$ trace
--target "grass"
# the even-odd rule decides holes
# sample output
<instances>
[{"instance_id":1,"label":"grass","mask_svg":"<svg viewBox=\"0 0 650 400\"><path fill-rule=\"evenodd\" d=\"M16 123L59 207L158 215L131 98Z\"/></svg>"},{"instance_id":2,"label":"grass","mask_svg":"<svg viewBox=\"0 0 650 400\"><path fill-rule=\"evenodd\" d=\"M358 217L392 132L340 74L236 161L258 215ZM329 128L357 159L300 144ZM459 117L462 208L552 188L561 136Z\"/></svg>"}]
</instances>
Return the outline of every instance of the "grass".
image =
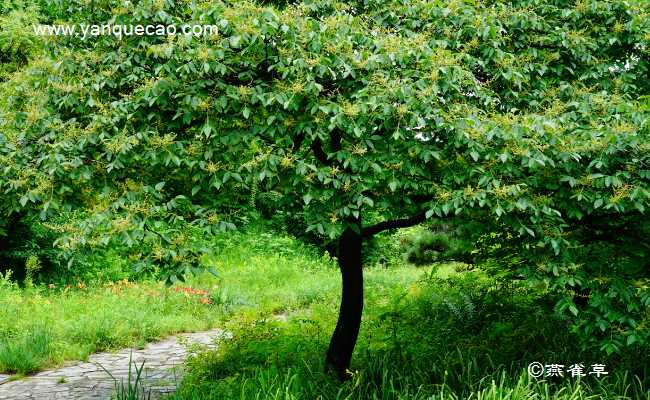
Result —
<instances>
[{"instance_id":1,"label":"grass","mask_svg":"<svg viewBox=\"0 0 650 400\"><path fill-rule=\"evenodd\" d=\"M335 268L331 260L292 239L257 231L245 233L227 233L215 238L213 244L219 255L204 262L215 266L221 272L218 279L208 273L168 288L159 282L151 281L134 282L125 280L87 285L81 282L61 286L43 284L27 287L21 287L0 275L0 302L3 314L0 320L0 372L27 374L62 364L65 360L85 360L91 353L134 346L141 347L146 343L179 332L205 330L218 325L235 313L255 315L272 315L319 301L324 293L334 293L338 290L336 276L331 270ZM305 273L313 279L305 280ZM45 344L36 346L35 341Z\"/></svg>"},{"instance_id":2,"label":"grass","mask_svg":"<svg viewBox=\"0 0 650 400\"><path fill-rule=\"evenodd\" d=\"M145 360L139 365L132 360L132 353L129 358L128 377L126 382L116 379L108 370L101 366L114 382L115 388L112 398L115 400L151 400L151 391L144 386L144 374L143 376Z\"/></svg>"},{"instance_id":3,"label":"grass","mask_svg":"<svg viewBox=\"0 0 650 400\"><path fill-rule=\"evenodd\" d=\"M529 377L525 369L529 359L551 362L583 357L560 338L547 344L524 342L521 332L511 332L512 337L498 342L485 342L490 330L487 326L478 333L457 334L452 325L462 325L458 319L447 320L442 314L435 322L419 320L417 332L408 327L415 324L402 313L388 317L380 312L366 319L353 367L356 372L353 379L343 384L324 374L322 358L333 320L326 313L330 307L312 306L310 311L295 314L286 322L270 320L233 321L232 329L238 329L233 340L222 344L219 350L200 354L189 362L190 373L172 399L435 399L560 399L567 400L590 399L649 399L648 382L621 370L610 370L611 376L604 379L586 378L581 381L568 377L560 379L536 379ZM531 356L522 355L525 346L530 348ZM515 350L507 349L510 345L517 346ZM551 321L541 321L551 326Z\"/></svg>"},{"instance_id":4,"label":"grass","mask_svg":"<svg viewBox=\"0 0 650 400\"><path fill-rule=\"evenodd\" d=\"M153 281L104 283L89 287L51 288L44 285L23 289L0 279L0 302L7 312L0 322L0 370L27 373L73 359L82 359L94 351L137 345L171 333L219 326L233 333L233 339L225 340L215 351L199 352L188 361L189 372L171 399L500 399L650 399L647 348L630 357L605 357L594 351L580 351L567 328L567 322L553 315L554 300L520 284L504 284L478 269L468 270L458 263L418 269L402 263L390 263L390 267L370 266L365 269L366 300L361 333L353 362L354 377L343 385L324 373L323 356L336 320L340 280L334 261L293 239L257 230L219 235L212 240L216 256L204 261L218 270L219 278L206 274L169 288ZM531 361L546 363L605 363L610 374L604 378L531 378L525 370ZM44 336L43 347L32 344ZM33 356L22 356L28 348L33 349ZM130 398L139 397L131 391Z\"/></svg>"},{"instance_id":5,"label":"grass","mask_svg":"<svg viewBox=\"0 0 650 400\"><path fill-rule=\"evenodd\" d=\"M0 340L0 366L2 366L5 372L11 372L21 374L26 374L38 370L48 359L52 350L50 333L40 325L37 325L32 327L23 335L17 340L9 340L6 338Z\"/></svg>"},{"instance_id":6,"label":"grass","mask_svg":"<svg viewBox=\"0 0 650 400\"><path fill-rule=\"evenodd\" d=\"M61 364L64 360L85 360L90 353L130 346L141 346L145 343L175 332L206 329L215 324L220 312L218 307L201 304L195 296L187 296L182 292L167 289L161 284L150 282L135 283L123 281L95 287L68 289L50 289L46 287L37 287L26 289L6 285L0 288L0 302L3 306L3 317L0 322L0 372L16 372L24 374Z\"/></svg>"},{"instance_id":7,"label":"grass","mask_svg":"<svg viewBox=\"0 0 650 400\"><path fill-rule=\"evenodd\" d=\"M306 273L298 266L284 265L285 272L276 271L277 265L270 267L274 276L287 276L286 280L268 280L258 294L275 293L293 305L298 292L311 291L308 297L319 299L286 310L287 319L278 319L264 312L236 313L224 326L235 335L232 340L223 342L217 350L200 353L188 361L190 372L171 399L425 399L556 399L567 400L590 399L650 399L647 352L628 357L606 357L597 352L579 349L568 328L568 321L556 317L553 312L554 300L524 285L500 282L479 269L468 270L461 265L447 264L431 268L415 268L403 265L389 268L369 267L365 269L367 294L361 334L353 362L354 378L343 384L324 374L323 356L335 323L338 306L338 276L320 267ZM593 377L531 378L526 367L536 361L544 364L559 363L567 367L573 363L585 363L587 369L594 363L606 363L609 375L600 379ZM234 284L239 290L255 284L244 279ZM293 285L296 272L301 278L299 285Z\"/></svg>"}]
</instances>

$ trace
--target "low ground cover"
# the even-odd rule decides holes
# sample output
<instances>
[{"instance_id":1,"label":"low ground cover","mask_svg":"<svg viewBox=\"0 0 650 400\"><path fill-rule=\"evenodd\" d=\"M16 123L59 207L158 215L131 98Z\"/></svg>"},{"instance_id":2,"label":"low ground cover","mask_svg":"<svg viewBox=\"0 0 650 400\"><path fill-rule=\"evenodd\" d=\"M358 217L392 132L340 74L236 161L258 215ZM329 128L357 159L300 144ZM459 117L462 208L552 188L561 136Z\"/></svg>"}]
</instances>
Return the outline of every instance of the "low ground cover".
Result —
<instances>
[{"instance_id":1,"label":"low ground cover","mask_svg":"<svg viewBox=\"0 0 650 400\"><path fill-rule=\"evenodd\" d=\"M0 369L4 372L29 373L70 360L85 359L91 352L140 345L175 332L206 329L216 325L233 333L233 339L222 342L216 351L199 352L188 361L189 372L173 399L481 399L648 399L647 355L605 357L593 349L582 350L577 346L565 320L553 312L554 299L537 289L492 277L483 270L455 262L418 268L398 260L366 266L366 301L361 334L352 369L353 379L343 384L324 373L323 354L336 320L340 282L335 262L321 252L290 237L253 227L245 231L220 234L208 239L217 252L204 262L217 270L218 276L204 274L168 287L154 280L62 283L39 283L21 287L5 277L0 284L0 299L4 317L0 322ZM594 363L604 363L609 374L599 379L588 375L579 379L565 372L563 377L535 379L528 375L527 366L532 362L565 364L584 363L586 374Z\"/></svg>"},{"instance_id":2,"label":"low ground cover","mask_svg":"<svg viewBox=\"0 0 650 400\"><path fill-rule=\"evenodd\" d=\"M294 240L253 231L246 233L229 232L213 238L213 244L221 249L218 256L204 261L220 270L219 277L206 274L169 286L151 279L136 281L131 280L83 282L73 278L66 282L17 284L8 273L0 281L0 302L3 311L0 320L0 373L26 374L58 365L67 360L82 360L94 352L137 346L177 332L205 330L215 326L235 312L260 314L276 312L317 301L322 293L337 293L336 274L330 273L331 264L312 255L311 250ZM304 280L305 269L310 271L309 276L314 279Z\"/></svg>"},{"instance_id":3,"label":"low ground cover","mask_svg":"<svg viewBox=\"0 0 650 400\"><path fill-rule=\"evenodd\" d=\"M567 327L569 322L552 313L552 302L533 289L520 285L503 284L479 270L468 271L461 265L447 264L431 270L368 268L366 272L368 293L361 335L353 364L353 378L342 384L324 371L323 352L336 321L334 312L337 305L335 296L325 296L322 301L298 309L282 319L241 314L227 322L227 329L234 333L233 339L224 341L217 350L200 353L189 361L190 372L172 399L520 399L649 399L647 364L647 355L639 354L633 357L606 357L592 349L580 350ZM528 374L527 366L534 362L563 365L563 376L535 378ZM565 370L575 363L585 365L584 377L575 377ZM604 363L608 374L597 378L590 373L591 365Z\"/></svg>"}]
</instances>

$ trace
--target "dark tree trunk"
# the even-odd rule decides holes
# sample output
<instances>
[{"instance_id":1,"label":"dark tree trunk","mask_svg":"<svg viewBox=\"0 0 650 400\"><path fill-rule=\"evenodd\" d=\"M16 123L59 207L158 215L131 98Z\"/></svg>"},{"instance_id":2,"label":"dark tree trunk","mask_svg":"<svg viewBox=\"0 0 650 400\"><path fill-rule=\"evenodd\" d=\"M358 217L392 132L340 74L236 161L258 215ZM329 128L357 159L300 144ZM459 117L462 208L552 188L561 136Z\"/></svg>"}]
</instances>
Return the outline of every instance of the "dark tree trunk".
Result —
<instances>
[{"instance_id":1,"label":"dark tree trunk","mask_svg":"<svg viewBox=\"0 0 650 400\"><path fill-rule=\"evenodd\" d=\"M338 256L338 262L342 277L342 296L337 324L331 339L326 358L326 366L335 372L340 379L344 380L349 377L348 370L359 332L363 307L363 284L362 261L362 236L348 227L343 233L339 241Z\"/></svg>"}]
</instances>

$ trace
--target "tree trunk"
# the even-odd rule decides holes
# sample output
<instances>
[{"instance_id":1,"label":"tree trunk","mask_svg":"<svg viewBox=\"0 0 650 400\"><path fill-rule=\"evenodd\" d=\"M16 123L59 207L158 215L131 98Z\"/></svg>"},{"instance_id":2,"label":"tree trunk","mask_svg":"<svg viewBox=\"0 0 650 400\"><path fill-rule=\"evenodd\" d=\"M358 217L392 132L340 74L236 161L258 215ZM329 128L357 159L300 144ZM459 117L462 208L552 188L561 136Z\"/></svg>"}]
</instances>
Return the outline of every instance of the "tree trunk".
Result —
<instances>
[{"instance_id":1,"label":"tree trunk","mask_svg":"<svg viewBox=\"0 0 650 400\"><path fill-rule=\"evenodd\" d=\"M343 232L339 241L338 262L342 277L342 296L337 324L331 339L326 358L326 368L333 370L342 381L349 378L348 370L359 332L363 307L363 284L362 261L362 236L349 228Z\"/></svg>"}]
</instances>

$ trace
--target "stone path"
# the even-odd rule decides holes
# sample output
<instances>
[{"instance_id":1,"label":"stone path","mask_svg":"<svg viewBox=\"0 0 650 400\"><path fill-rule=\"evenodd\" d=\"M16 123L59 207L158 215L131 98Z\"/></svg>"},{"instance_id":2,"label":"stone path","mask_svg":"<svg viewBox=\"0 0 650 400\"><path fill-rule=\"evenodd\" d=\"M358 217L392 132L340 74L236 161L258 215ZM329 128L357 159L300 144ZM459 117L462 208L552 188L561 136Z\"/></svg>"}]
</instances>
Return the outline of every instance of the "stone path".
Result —
<instances>
[{"instance_id":1,"label":"stone path","mask_svg":"<svg viewBox=\"0 0 650 400\"><path fill-rule=\"evenodd\" d=\"M151 343L141 350L124 349L116 353L100 353L89 356L88 362L78 362L55 370L45 371L20 380L10 381L8 375L0 375L0 400L56 400L63 399L86 400L110 399L115 389L115 381L101 366L110 372L117 381L128 382L129 360L139 366L144 362L143 382L147 392L151 392L151 398L155 399L174 390L182 374L181 366L188 355L188 345L195 344L213 347L216 340L229 335L220 329L210 331L178 335L159 342Z\"/></svg>"}]
</instances>

